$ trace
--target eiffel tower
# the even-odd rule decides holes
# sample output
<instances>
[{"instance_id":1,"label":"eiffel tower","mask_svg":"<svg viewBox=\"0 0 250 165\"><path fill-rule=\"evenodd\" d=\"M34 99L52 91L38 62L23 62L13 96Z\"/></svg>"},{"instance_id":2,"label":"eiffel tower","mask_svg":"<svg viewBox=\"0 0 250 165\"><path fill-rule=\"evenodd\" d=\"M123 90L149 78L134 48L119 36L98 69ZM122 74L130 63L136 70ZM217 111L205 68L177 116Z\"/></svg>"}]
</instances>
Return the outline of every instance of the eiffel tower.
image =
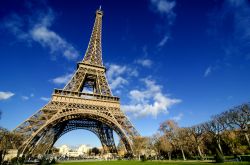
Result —
<instances>
[{"instance_id":1,"label":"eiffel tower","mask_svg":"<svg viewBox=\"0 0 250 165\"><path fill-rule=\"evenodd\" d=\"M44 154L48 152L59 138L66 133L78 129L84 129L93 132L100 139L104 152L115 153L117 152L113 136L114 130L123 142L128 153L133 153L132 146L134 136L139 136L139 134L125 115L121 110L120 106L119 97L113 96L109 86L105 75L106 69L103 64L102 59L101 34L102 30L102 22L103 10L97 9L94 25L89 43L83 60L77 64L77 69L71 79L63 89L55 89L49 102L37 112L22 123L18 127L14 129L14 132L22 135L25 139L22 144L18 149L19 154L24 155L28 155Z\"/></svg>"}]
</instances>

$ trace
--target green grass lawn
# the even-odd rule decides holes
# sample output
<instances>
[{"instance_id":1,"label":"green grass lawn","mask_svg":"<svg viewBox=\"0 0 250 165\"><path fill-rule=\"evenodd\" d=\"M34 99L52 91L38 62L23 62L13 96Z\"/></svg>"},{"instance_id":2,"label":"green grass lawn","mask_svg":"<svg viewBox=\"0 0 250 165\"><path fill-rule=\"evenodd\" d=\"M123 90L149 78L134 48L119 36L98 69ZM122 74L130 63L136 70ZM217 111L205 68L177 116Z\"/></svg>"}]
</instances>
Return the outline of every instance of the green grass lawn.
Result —
<instances>
[{"instance_id":1,"label":"green grass lawn","mask_svg":"<svg viewBox=\"0 0 250 165\"><path fill-rule=\"evenodd\" d=\"M61 162L57 165L166 165L164 164L169 165L173 164L176 165L199 165L197 164L206 165L212 165L217 163L205 162L193 162L185 161L187 162L177 161L179 162L171 161L172 162L164 161L148 161L144 162L138 161L95 161L91 162ZM239 164L246 165L250 165L250 162L228 162L224 163L219 163L222 165L235 165Z\"/></svg>"}]
</instances>

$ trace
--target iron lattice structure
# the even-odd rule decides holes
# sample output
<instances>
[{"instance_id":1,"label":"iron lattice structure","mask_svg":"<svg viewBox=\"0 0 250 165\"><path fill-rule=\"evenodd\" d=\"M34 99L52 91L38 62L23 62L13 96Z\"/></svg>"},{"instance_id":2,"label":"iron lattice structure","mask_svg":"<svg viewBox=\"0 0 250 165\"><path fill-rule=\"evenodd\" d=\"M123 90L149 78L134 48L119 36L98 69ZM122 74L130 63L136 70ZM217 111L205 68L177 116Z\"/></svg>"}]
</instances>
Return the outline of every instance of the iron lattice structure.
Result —
<instances>
[{"instance_id":1,"label":"iron lattice structure","mask_svg":"<svg viewBox=\"0 0 250 165\"><path fill-rule=\"evenodd\" d=\"M15 132L22 135L25 140L18 149L20 154L45 154L63 134L76 129L85 129L90 131L97 135L100 140L104 150L106 152L116 153L117 152L113 136L113 130L117 133L126 147L127 152L132 153L133 136L139 136L139 134L125 115L120 108L120 103L118 97L113 96L108 84L105 74L106 70L102 61L101 33L102 29L102 19L103 13L100 9L96 11L95 21L88 47L83 60L77 65L77 69L68 84L62 89L55 89L51 99L47 104L33 115L18 126L14 131Z\"/></svg>"}]
</instances>

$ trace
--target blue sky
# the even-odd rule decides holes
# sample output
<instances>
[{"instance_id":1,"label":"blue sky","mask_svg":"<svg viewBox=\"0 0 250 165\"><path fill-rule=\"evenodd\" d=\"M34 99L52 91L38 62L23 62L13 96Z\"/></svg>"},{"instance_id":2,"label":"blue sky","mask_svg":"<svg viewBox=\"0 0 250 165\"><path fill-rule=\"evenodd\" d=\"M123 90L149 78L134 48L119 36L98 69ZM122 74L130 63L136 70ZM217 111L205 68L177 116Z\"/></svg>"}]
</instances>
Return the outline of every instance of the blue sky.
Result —
<instances>
[{"instance_id":1,"label":"blue sky","mask_svg":"<svg viewBox=\"0 0 250 165\"><path fill-rule=\"evenodd\" d=\"M6 0L0 2L0 90L0 107L2 114L0 125L9 129L13 129L19 124L41 108L49 100L54 88L63 88L65 84L76 68L76 63L82 59L87 47L94 21L96 9L101 5L104 12L103 23L103 57L104 63L107 68L107 74L113 94L121 98L122 109L126 113L141 135L150 136L157 131L160 123L168 119L174 119L182 126L189 126L209 120L210 116L221 112L241 103L248 102L250 98L250 78L249 74L250 66L250 2L242 0L227 0L223 1L215 0L188 0L160 0L116 1L108 0L98 1L90 0L82 1L78 0L66 1L28 1ZM99 142L95 135L83 130L76 130L63 136L55 145L67 144L71 145L88 144L99 146Z\"/></svg>"}]
</instances>

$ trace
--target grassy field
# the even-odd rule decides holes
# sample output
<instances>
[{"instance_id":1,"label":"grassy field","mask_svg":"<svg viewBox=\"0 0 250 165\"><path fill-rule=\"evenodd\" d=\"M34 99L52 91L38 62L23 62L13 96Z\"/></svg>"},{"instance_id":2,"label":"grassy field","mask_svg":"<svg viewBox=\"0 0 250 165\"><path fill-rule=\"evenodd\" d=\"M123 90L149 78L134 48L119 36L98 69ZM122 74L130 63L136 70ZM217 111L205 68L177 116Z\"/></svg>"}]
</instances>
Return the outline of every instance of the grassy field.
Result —
<instances>
[{"instance_id":1,"label":"grassy field","mask_svg":"<svg viewBox=\"0 0 250 165\"><path fill-rule=\"evenodd\" d=\"M188 161L184 162L180 161L177 162L173 161L170 162L166 161L148 161L144 162L138 161L94 161L92 162L61 162L58 164L56 165L172 165L170 164L177 165L199 165L197 164L204 165L212 165L217 163L207 162L192 162ZM250 162L228 162L224 163L219 163L222 165L235 165L239 164L240 165L250 165Z\"/></svg>"}]
</instances>

